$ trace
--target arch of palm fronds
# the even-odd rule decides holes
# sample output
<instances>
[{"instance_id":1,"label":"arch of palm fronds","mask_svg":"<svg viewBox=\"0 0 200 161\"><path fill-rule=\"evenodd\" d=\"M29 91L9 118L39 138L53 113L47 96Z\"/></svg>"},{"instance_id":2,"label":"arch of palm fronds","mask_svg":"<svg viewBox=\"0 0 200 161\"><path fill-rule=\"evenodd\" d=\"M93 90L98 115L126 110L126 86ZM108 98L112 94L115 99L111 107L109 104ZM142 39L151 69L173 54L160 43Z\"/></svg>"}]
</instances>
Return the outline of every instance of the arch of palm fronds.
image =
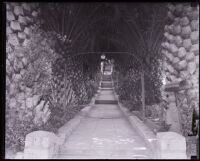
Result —
<instances>
[{"instance_id":1,"label":"arch of palm fronds","mask_svg":"<svg viewBox=\"0 0 200 161\"><path fill-rule=\"evenodd\" d=\"M66 43L62 43L61 47L66 55L75 55L79 53L85 54L99 52L120 52L120 51L129 53L129 56L125 54L117 55L113 54L109 55L117 61L122 74L132 70L147 71L145 74L145 80L150 92L156 93L155 91L159 89L159 85L156 88L155 84L161 84L161 64L162 60L161 49L161 43L163 39L163 30L167 20L166 18L166 4L162 3L151 4L133 3L59 3L50 3L46 4L41 4L42 18L44 20L43 27L47 30L54 31L62 38L64 37L70 45L71 52L66 52ZM131 53L135 57L129 57ZM135 77L140 77L139 75L135 75ZM137 92L141 92L139 88Z\"/></svg>"}]
</instances>

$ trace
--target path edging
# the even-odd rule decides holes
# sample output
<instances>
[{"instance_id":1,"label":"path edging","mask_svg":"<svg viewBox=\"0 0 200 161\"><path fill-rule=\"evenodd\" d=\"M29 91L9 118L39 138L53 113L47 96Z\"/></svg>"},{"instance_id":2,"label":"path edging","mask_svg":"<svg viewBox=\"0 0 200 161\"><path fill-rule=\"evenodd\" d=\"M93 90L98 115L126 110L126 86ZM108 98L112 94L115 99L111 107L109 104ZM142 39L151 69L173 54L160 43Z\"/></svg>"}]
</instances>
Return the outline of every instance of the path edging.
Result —
<instances>
[{"instance_id":1,"label":"path edging","mask_svg":"<svg viewBox=\"0 0 200 161\"><path fill-rule=\"evenodd\" d=\"M132 114L129 110L122 105L119 101L118 94L117 96L115 92L114 93L115 96L118 100L118 104L120 109L124 115L125 117L137 131L143 138L146 144L150 147L154 154L155 160L158 156L157 151L157 138L155 134L138 118Z\"/></svg>"}]
</instances>

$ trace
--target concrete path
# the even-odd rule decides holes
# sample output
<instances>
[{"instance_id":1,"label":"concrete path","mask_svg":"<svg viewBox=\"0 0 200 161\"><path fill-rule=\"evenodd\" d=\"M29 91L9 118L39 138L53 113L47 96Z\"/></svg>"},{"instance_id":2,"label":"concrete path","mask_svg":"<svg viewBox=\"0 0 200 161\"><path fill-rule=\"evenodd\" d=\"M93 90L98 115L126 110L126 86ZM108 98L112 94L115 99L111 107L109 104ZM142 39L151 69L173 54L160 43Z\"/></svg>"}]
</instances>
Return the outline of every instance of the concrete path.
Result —
<instances>
[{"instance_id":1,"label":"concrete path","mask_svg":"<svg viewBox=\"0 0 200 161\"><path fill-rule=\"evenodd\" d=\"M70 159L68 158L77 159L137 159L149 159L153 158L152 154L150 149L148 149L143 139L139 136L137 132L124 117L124 116L119 107L118 104L106 104L100 102L100 103L94 105L89 113L77 128L72 134L66 141L64 145L61 149L59 154L59 159ZM110 90L100 90L99 94L96 99L101 101L102 100L113 100L117 101L115 97L112 89Z\"/></svg>"}]
</instances>

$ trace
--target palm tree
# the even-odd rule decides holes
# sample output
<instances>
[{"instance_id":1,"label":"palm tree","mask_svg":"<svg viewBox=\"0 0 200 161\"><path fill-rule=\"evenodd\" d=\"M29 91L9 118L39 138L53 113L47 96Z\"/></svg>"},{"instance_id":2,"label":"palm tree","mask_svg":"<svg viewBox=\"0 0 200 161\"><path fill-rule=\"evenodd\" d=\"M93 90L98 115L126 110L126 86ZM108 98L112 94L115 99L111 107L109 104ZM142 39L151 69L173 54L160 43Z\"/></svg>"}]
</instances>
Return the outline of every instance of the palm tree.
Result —
<instances>
[{"instance_id":1,"label":"palm tree","mask_svg":"<svg viewBox=\"0 0 200 161\"><path fill-rule=\"evenodd\" d=\"M133 3L129 4L123 3L124 4L102 3L61 3L63 4L55 3L50 3L42 5L43 18L45 21L45 28L54 31L67 39L67 43L71 43L71 48L73 52L64 54L70 54L72 55L79 52L85 53L86 52L91 52L108 50L111 45L115 46L115 50L129 52L137 59L133 59L135 63L140 63L141 73L142 93L144 99L144 81L144 77L146 76L158 79L155 70L159 70L159 61L162 57L160 50L161 43L163 38L163 33L164 25L166 22L165 16L166 12L165 4L151 4ZM61 48L65 48L66 43L61 44ZM143 98L143 106L145 106L145 101Z\"/></svg>"}]
</instances>

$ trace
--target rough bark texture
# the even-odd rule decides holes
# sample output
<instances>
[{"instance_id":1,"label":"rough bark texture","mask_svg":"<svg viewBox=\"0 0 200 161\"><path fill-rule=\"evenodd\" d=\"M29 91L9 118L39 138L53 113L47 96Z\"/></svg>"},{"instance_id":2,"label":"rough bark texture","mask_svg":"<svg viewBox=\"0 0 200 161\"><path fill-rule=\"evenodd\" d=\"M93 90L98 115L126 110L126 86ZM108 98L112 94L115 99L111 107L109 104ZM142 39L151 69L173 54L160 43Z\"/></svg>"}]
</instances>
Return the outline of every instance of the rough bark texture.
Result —
<instances>
[{"instance_id":1,"label":"rough bark texture","mask_svg":"<svg viewBox=\"0 0 200 161\"><path fill-rule=\"evenodd\" d=\"M39 3L7 3L6 57L6 148L12 148L18 151L24 146L24 138L29 132L40 129L42 130L55 131L67 121L74 116L73 110L76 111L84 107L79 105L87 104L92 95L94 94L97 87L94 83L98 84L99 77L98 74L98 68L91 69L90 65L89 70L83 73L83 60L86 58L80 57L73 58L70 56L63 56L68 54L65 48L58 47L58 41L56 35L56 33L43 31L40 26L39 18L40 14ZM92 78L88 78L88 77L92 70L93 72Z\"/></svg>"},{"instance_id":2,"label":"rough bark texture","mask_svg":"<svg viewBox=\"0 0 200 161\"><path fill-rule=\"evenodd\" d=\"M178 100L177 104L184 103L180 107L181 121L182 131L184 135L191 133L192 122L192 118L193 104L198 112L199 105L198 107L199 101L199 46L198 48L199 40L199 6L195 7L191 7L191 5L186 3L182 3L180 4L168 4L168 13L169 23L165 27L165 33L164 35L166 39L161 46L163 47L162 52L166 56L166 61L164 67L166 75L167 83L170 83L183 80L187 80L192 89L182 91L177 94ZM168 103L175 103L175 99L170 99L166 98Z\"/></svg>"}]
</instances>

